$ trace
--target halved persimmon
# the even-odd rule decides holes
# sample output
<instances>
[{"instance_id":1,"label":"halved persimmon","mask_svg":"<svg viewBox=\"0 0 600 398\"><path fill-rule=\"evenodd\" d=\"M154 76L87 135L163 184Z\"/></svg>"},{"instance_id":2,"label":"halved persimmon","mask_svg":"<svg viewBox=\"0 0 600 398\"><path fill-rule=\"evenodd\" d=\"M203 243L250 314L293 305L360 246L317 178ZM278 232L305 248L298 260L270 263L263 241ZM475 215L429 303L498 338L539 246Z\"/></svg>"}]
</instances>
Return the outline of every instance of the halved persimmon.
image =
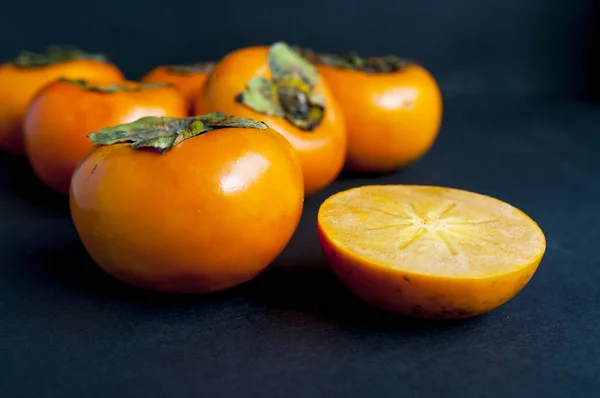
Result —
<instances>
[{"instance_id":1,"label":"halved persimmon","mask_svg":"<svg viewBox=\"0 0 600 398\"><path fill-rule=\"evenodd\" d=\"M54 46L48 48L45 53L38 54L25 51L21 53L13 60L0 65L0 149L16 154L22 154L24 150L22 126L26 111L30 102L39 90L47 84L60 78L93 79L115 82L121 81L125 79L121 71L102 54L88 54L77 48L69 46Z\"/></svg>"},{"instance_id":2,"label":"halved persimmon","mask_svg":"<svg viewBox=\"0 0 600 398\"><path fill-rule=\"evenodd\" d=\"M151 290L182 293L209 293L229 288L248 281L263 271L282 251L294 233L301 216L304 198L301 166L291 145L279 134L261 122L243 118L233 118L220 112L187 118L146 117L129 124L115 126L92 133L89 137L96 145L79 164L72 178L70 197L72 219L85 248L100 267L109 274L127 283Z\"/></svg>"},{"instance_id":3,"label":"halved persimmon","mask_svg":"<svg viewBox=\"0 0 600 398\"><path fill-rule=\"evenodd\" d=\"M515 207L485 195L450 188L426 186L385 185L360 187L337 193L329 198L321 205L318 215L319 234L325 254L335 274L350 290L369 303L401 314L429 318L466 318L482 314L499 306L515 296L528 282L536 270L544 254L546 245L544 234L534 221Z\"/></svg>"},{"instance_id":4,"label":"halved persimmon","mask_svg":"<svg viewBox=\"0 0 600 398\"><path fill-rule=\"evenodd\" d=\"M89 133L110 126L132 122L144 116L161 116L184 117L188 115L188 106L181 94L173 87L166 83L149 83L145 84L129 81L115 83L98 81L74 80L64 78L51 83L43 88L30 104L24 121L24 133L26 153L34 171L41 181L57 192L67 195L72 174L79 161L94 146L87 137Z\"/></svg>"},{"instance_id":5,"label":"halved persimmon","mask_svg":"<svg viewBox=\"0 0 600 398\"><path fill-rule=\"evenodd\" d=\"M442 116L442 99L440 90L434 77L423 67L412 61L392 56L377 58L362 58L354 54L343 56L328 54L317 54L311 51L295 48L318 66L318 71L327 81L336 100L342 109L345 116L348 138L346 169L361 172L389 172L410 164L424 156L433 145L439 132Z\"/></svg>"},{"instance_id":6,"label":"halved persimmon","mask_svg":"<svg viewBox=\"0 0 600 398\"><path fill-rule=\"evenodd\" d=\"M315 67L284 43L278 42L269 47L253 47L237 50L227 55L215 65L196 101L196 113L219 111L262 120L285 137L295 149L302 165L306 196L312 195L329 184L337 177L343 166L346 152L346 137L343 116L326 83L320 77Z\"/></svg>"},{"instance_id":7,"label":"halved persimmon","mask_svg":"<svg viewBox=\"0 0 600 398\"><path fill-rule=\"evenodd\" d=\"M214 62L201 62L188 65L161 65L151 70L141 78L141 82L163 82L170 83L178 89L186 99L190 105L190 111L194 111L194 102L205 82L208 75L214 67Z\"/></svg>"}]
</instances>

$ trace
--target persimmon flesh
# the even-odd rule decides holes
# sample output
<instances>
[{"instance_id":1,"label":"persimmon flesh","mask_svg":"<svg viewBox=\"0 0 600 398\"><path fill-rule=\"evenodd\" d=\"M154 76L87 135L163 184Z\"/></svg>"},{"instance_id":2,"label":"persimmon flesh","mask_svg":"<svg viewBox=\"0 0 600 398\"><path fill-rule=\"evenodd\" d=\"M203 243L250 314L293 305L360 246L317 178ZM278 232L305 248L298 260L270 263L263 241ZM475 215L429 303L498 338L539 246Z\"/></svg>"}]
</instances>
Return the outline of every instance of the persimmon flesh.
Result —
<instances>
[{"instance_id":1,"label":"persimmon flesh","mask_svg":"<svg viewBox=\"0 0 600 398\"><path fill-rule=\"evenodd\" d=\"M466 191L442 187L397 185L382 186L364 186L337 193L326 200L321 206L318 213L319 234L325 254L336 276L352 291L369 303L404 315L428 318L467 318L485 313L508 301L524 288L535 272L544 254L546 245L544 234L534 221L518 209L495 198Z\"/></svg>"}]
</instances>

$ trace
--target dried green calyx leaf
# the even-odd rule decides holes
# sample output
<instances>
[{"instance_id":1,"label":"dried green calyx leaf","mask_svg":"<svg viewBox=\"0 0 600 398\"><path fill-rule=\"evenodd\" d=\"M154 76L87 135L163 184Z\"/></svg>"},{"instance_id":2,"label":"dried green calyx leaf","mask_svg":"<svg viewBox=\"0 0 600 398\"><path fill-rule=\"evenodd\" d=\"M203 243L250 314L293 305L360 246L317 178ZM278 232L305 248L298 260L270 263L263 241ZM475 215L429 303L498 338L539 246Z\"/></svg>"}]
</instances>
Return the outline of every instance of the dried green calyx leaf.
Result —
<instances>
[{"instance_id":1,"label":"dried green calyx leaf","mask_svg":"<svg viewBox=\"0 0 600 398\"><path fill-rule=\"evenodd\" d=\"M320 79L316 67L284 43L278 42L269 47L268 62L272 77L272 81L257 75L248 81L245 90L238 95L236 100L241 103L259 113L286 118L291 123L304 131L312 131L320 124L324 116L325 108L325 99L322 95L312 92L318 84Z\"/></svg>"},{"instance_id":2,"label":"dried green calyx leaf","mask_svg":"<svg viewBox=\"0 0 600 398\"><path fill-rule=\"evenodd\" d=\"M312 88L319 83L319 75L315 66L301 55L284 43L279 42L272 45L269 50L268 63L273 77L276 82L288 78L297 78L301 80L306 84Z\"/></svg>"},{"instance_id":3,"label":"dried green calyx leaf","mask_svg":"<svg viewBox=\"0 0 600 398\"><path fill-rule=\"evenodd\" d=\"M75 85L87 91L102 93L131 92L145 91L159 88L170 87L169 83L156 82L152 83L143 83L129 82L111 83L103 85L94 84L82 79L78 79L60 78L59 80L62 82Z\"/></svg>"},{"instance_id":4,"label":"dried green calyx leaf","mask_svg":"<svg viewBox=\"0 0 600 398\"><path fill-rule=\"evenodd\" d=\"M239 118L219 112L183 118L163 117L144 117L134 122L105 128L87 135L89 140L96 145L110 145L118 143L130 143L132 147L137 148L151 147L157 149L161 154L186 140L217 129L228 128L254 128L263 130L269 127L265 123L246 118Z\"/></svg>"},{"instance_id":5,"label":"dried green calyx leaf","mask_svg":"<svg viewBox=\"0 0 600 398\"><path fill-rule=\"evenodd\" d=\"M28 51L23 51L18 54L16 58L11 61L13 65L20 68L28 68L41 67L73 61L80 60L90 60L102 62L109 62L106 56L102 54L89 54L74 46L49 46L44 53L35 53Z\"/></svg>"},{"instance_id":6,"label":"dried green calyx leaf","mask_svg":"<svg viewBox=\"0 0 600 398\"><path fill-rule=\"evenodd\" d=\"M277 88L274 83L261 76L256 76L248 81L246 90L237 96L236 100L243 103L254 110L263 114L282 117L285 115L283 110L279 103L278 98Z\"/></svg>"},{"instance_id":7,"label":"dried green calyx leaf","mask_svg":"<svg viewBox=\"0 0 600 398\"><path fill-rule=\"evenodd\" d=\"M167 65L164 67L166 71L173 74L184 75L190 75L200 73L210 73L214 68L216 62L201 62L199 63L190 64L184 65Z\"/></svg>"},{"instance_id":8,"label":"dried green calyx leaf","mask_svg":"<svg viewBox=\"0 0 600 398\"><path fill-rule=\"evenodd\" d=\"M410 65L417 64L414 60L388 55L380 57L370 57L366 58L360 57L357 53L353 52L343 55L339 55L328 53L317 53L309 49L305 49L298 47L293 47L294 51L301 55L314 64L321 64L343 69L347 69L369 73L390 73L399 71Z\"/></svg>"}]
</instances>

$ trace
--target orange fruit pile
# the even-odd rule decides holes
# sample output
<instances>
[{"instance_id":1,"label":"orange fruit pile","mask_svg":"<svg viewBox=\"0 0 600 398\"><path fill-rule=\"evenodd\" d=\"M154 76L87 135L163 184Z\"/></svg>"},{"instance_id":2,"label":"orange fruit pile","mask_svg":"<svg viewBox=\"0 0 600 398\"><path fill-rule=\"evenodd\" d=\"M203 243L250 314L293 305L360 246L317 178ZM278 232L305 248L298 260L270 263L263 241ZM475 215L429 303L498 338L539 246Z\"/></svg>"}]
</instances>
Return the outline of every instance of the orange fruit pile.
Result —
<instances>
[{"instance_id":1,"label":"orange fruit pile","mask_svg":"<svg viewBox=\"0 0 600 398\"><path fill-rule=\"evenodd\" d=\"M301 218L304 201L329 186L343 169L372 173L390 172L412 164L427 154L437 139L443 116L442 92L433 74L415 61L393 56L367 57L314 52L276 41L270 45L236 49L215 62L156 66L137 82L128 80L105 55L87 53L72 46L54 46L41 53L23 52L0 66L0 151L26 155L38 178L55 191L70 196L71 216L85 249L105 272L129 284L163 292L212 293L250 281L274 261L289 243ZM367 302L402 314L431 318L467 318L490 311L514 297L529 281L545 253L545 237L537 224L517 208L488 196L444 187L392 185L359 187L333 195L320 206L317 230L326 256L339 280Z\"/></svg>"}]
</instances>

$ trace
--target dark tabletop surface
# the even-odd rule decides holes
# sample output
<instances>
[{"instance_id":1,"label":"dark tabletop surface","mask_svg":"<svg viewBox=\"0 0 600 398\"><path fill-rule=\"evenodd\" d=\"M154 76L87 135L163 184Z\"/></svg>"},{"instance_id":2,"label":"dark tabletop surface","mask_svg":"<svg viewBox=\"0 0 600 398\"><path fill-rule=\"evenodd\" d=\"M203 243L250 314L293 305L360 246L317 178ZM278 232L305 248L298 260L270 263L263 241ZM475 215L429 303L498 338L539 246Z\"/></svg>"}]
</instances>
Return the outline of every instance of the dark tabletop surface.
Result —
<instances>
[{"instance_id":1,"label":"dark tabletop surface","mask_svg":"<svg viewBox=\"0 0 600 398\"><path fill-rule=\"evenodd\" d=\"M264 274L244 286L209 297L168 296L139 291L105 276L84 252L69 217L67 199L51 194L36 181L23 160L0 155L0 397L197 397L220 396L277 397L600 397L600 166L599 149L600 105L564 100L480 100L448 101L441 136L432 151L418 163L393 175L368 178L345 175L325 191L306 201L302 222L287 250ZM529 285L514 300L479 318L458 322L432 322L396 317L372 308L355 298L332 275L322 257L316 233L316 209L329 194L358 185L376 183L432 184L466 189L495 196L522 209L537 221L547 236L547 253Z\"/></svg>"}]
</instances>

